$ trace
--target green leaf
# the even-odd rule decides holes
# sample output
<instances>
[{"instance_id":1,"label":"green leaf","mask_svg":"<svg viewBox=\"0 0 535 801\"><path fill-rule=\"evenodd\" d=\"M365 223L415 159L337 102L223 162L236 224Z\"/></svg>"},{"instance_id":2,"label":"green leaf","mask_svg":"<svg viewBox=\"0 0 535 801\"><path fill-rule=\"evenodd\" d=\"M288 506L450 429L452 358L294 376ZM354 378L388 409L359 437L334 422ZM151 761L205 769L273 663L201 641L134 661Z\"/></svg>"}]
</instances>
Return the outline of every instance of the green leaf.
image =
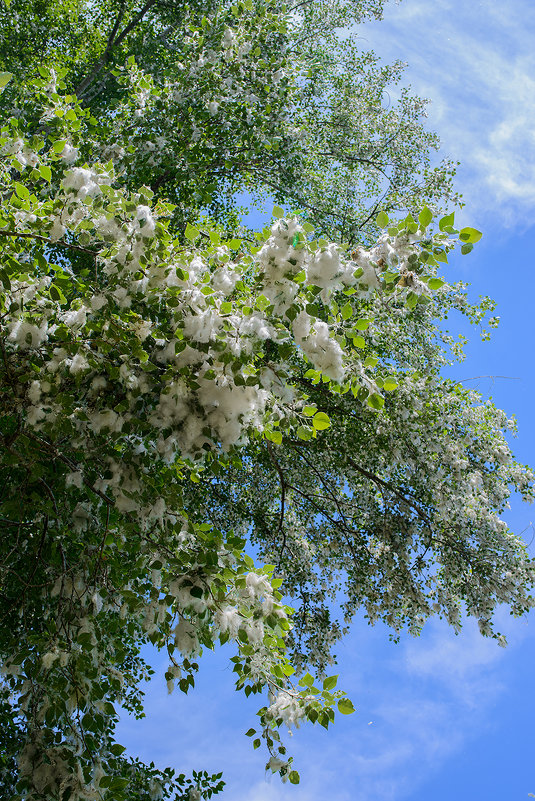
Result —
<instances>
[{"instance_id":1,"label":"green leaf","mask_svg":"<svg viewBox=\"0 0 535 801\"><path fill-rule=\"evenodd\" d=\"M372 320L368 319L358 319L354 324L355 329L360 330L358 331L363 331L367 330Z\"/></svg>"},{"instance_id":2,"label":"green leaf","mask_svg":"<svg viewBox=\"0 0 535 801\"><path fill-rule=\"evenodd\" d=\"M312 421L313 425L316 430L324 430L330 427L331 425L329 418L327 414L323 412L319 412L314 415Z\"/></svg>"},{"instance_id":3,"label":"green leaf","mask_svg":"<svg viewBox=\"0 0 535 801\"><path fill-rule=\"evenodd\" d=\"M112 754L116 756L120 756L126 749L125 747L121 745L116 743L111 746L110 750Z\"/></svg>"},{"instance_id":4,"label":"green leaf","mask_svg":"<svg viewBox=\"0 0 535 801\"><path fill-rule=\"evenodd\" d=\"M453 211L452 213L441 218L439 222L439 227L440 231L447 232L449 228L453 227L455 215Z\"/></svg>"},{"instance_id":5,"label":"green leaf","mask_svg":"<svg viewBox=\"0 0 535 801\"><path fill-rule=\"evenodd\" d=\"M0 72L0 93L2 92L12 79L13 78L13 74L8 72Z\"/></svg>"},{"instance_id":6,"label":"green leaf","mask_svg":"<svg viewBox=\"0 0 535 801\"><path fill-rule=\"evenodd\" d=\"M15 191L18 197L24 200L29 199L30 193L26 186L18 182L14 182Z\"/></svg>"},{"instance_id":7,"label":"green leaf","mask_svg":"<svg viewBox=\"0 0 535 801\"><path fill-rule=\"evenodd\" d=\"M50 296L53 300L63 304L68 303L63 293L59 287L55 284L51 284L49 290Z\"/></svg>"},{"instance_id":8,"label":"green leaf","mask_svg":"<svg viewBox=\"0 0 535 801\"><path fill-rule=\"evenodd\" d=\"M333 690L337 683L338 677L339 676L330 676L332 677L327 677L323 682L323 689L327 691Z\"/></svg>"},{"instance_id":9,"label":"green leaf","mask_svg":"<svg viewBox=\"0 0 535 801\"><path fill-rule=\"evenodd\" d=\"M9 276L5 270L0 270L0 280L5 288L9 291L10 289L11 291L11 282Z\"/></svg>"},{"instance_id":10,"label":"green leaf","mask_svg":"<svg viewBox=\"0 0 535 801\"><path fill-rule=\"evenodd\" d=\"M398 386L398 382L395 376L388 376L384 379L383 386L384 390L389 392L395 390Z\"/></svg>"},{"instance_id":11,"label":"green leaf","mask_svg":"<svg viewBox=\"0 0 535 801\"><path fill-rule=\"evenodd\" d=\"M469 253L473 250L473 244L471 243L466 243L462 245L461 250L461 254L465 255Z\"/></svg>"},{"instance_id":12,"label":"green leaf","mask_svg":"<svg viewBox=\"0 0 535 801\"><path fill-rule=\"evenodd\" d=\"M344 306L341 311L341 313L343 320L348 320L353 314L353 308L351 304L352 303L347 302Z\"/></svg>"},{"instance_id":13,"label":"green leaf","mask_svg":"<svg viewBox=\"0 0 535 801\"><path fill-rule=\"evenodd\" d=\"M404 223L406 230L410 232L411 233L415 233L417 229L417 225L411 213L409 213L406 218L405 217Z\"/></svg>"},{"instance_id":14,"label":"green leaf","mask_svg":"<svg viewBox=\"0 0 535 801\"><path fill-rule=\"evenodd\" d=\"M129 784L130 780L129 778L119 777L114 777L111 781L109 786L111 790L123 790Z\"/></svg>"},{"instance_id":15,"label":"green leaf","mask_svg":"<svg viewBox=\"0 0 535 801\"><path fill-rule=\"evenodd\" d=\"M300 780L300 776L298 772L294 770L291 770L288 776L290 783L295 785L299 784Z\"/></svg>"},{"instance_id":16,"label":"green leaf","mask_svg":"<svg viewBox=\"0 0 535 801\"><path fill-rule=\"evenodd\" d=\"M52 151L57 154L62 152L66 144L66 140L57 140L52 146Z\"/></svg>"},{"instance_id":17,"label":"green leaf","mask_svg":"<svg viewBox=\"0 0 535 801\"><path fill-rule=\"evenodd\" d=\"M259 295L255 302L255 305L260 311L264 311L270 304L270 302L268 298L263 295Z\"/></svg>"},{"instance_id":18,"label":"green leaf","mask_svg":"<svg viewBox=\"0 0 535 801\"><path fill-rule=\"evenodd\" d=\"M191 241L193 241L200 236L200 231L196 228L188 223L186 227L185 234L186 238L187 238Z\"/></svg>"},{"instance_id":19,"label":"green leaf","mask_svg":"<svg viewBox=\"0 0 535 801\"><path fill-rule=\"evenodd\" d=\"M376 393L372 393L367 400L368 405L372 408L378 410L384 408L384 398L380 394Z\"/></svg>"},{"instance_id":20,"label":"green leaf","mask_svg":"<svg viewBox=\"0 0 535 801\"><path fill-rule=\"evenodd\" d=\"M280 207L275 205L272 212L272 216L279 219L284 218L285 214L284 210Z\"/></svg>"},{"instance_id":21,"label":"green leaf","mask_svg":"<svg viewBox=\"0 0 535 801\"><path fill-rule=\"evenodd\" d=\"M422 228L426 228L433 219L433 215L428 207L424 207L420 213L418 219L419 223Z\"/></svg>"},{"instance_id":22,"label":"green leaf","mask_svg":"<svg viewBox=\"0 0 535 801\"><path fill-rule=\"evenodd\" d=\"M483 233L475 229L470 227L466 227L460 230L459 236L460 240L467 243L477 243L482 237Z\"/></svg>"},{"instance_id":23,"label":"green leaf","mask_svg":"<svg viewBox=\"0 0 535 801\"><path fill-rule=\"evenodd\" d=\"M317 411L317 408L314 406L305 406L302 411L303 411L303 414L309 417L313 416Z\"/></svg>"},{"instance_id":24,"label":"green leaf","mask_svg":"<svg viewBox=\"0 0 535 801\"><path fill-rule=\"evenodd\" d=\"M354 706L352 702L349 698L343 698L338 701L338 711L342 714L347 715L351 714L355 712Z\"/></svg>"},{"instance_id":25,"label":"green leaf","mask_svg":"<svg viewBox=\"0 0 535 801\"><path fill-rule=\"evenodd\" d=\"M308 441L313 438L313 433L311 429L303 426L299 426L296 433L297 433L298 438L303 440Z\"/></svg>"},{"instance_id":26,"label":"green leaf","mask_svg":"<svg viewBox=\"0 0 535 801\"><path fill-rule=\"evenodd\" d=\"M388 225L389 219L388 215L383 211L381 211L377 216L375 221L377 226L380 228L384 228Z\"/></svg>"},{"instance_id":27,"label":"green leaf","mask_svg":"<svg viewBox=\"0 0 535 801\"><path fill-rule=\"evenodd\" d=\"M364 348L366 344L365 340L362 336L358 335L354 337L352 341L354 346L360 349Z\"/></svg>"},{"instance_id":28,"label":"green leaf","mask_svg":"<svg viewBox=\"0 0 535 801\"><path fill-rule=\"evenodd\" d=\"M46 165L40 165L39 168L39 172L42 178L49 182L51 181L52 173L50 167Z\"/></svg>"},{"instance_id":29,"label":"green leaf","mask_svg":"<svg viewBox=\"0 0 535 801\"><path fill-rule=\"evenodd\" d=\"M312 687L314 683L314 680L310 673L307 672L299 681L298 683L300 686L307 687Z\"/></svg>"},{"instance_id":30,"label":"green leaf","mask_svg":"<svg viewBox=\"0 0 535 801\"><path fill-rule=\"evenodd\" d=\"M433 290L438 289L444 285L445 281L437 277L432 277L427 283L429 287L429 288Z\"/></svg>"}]
</instances>

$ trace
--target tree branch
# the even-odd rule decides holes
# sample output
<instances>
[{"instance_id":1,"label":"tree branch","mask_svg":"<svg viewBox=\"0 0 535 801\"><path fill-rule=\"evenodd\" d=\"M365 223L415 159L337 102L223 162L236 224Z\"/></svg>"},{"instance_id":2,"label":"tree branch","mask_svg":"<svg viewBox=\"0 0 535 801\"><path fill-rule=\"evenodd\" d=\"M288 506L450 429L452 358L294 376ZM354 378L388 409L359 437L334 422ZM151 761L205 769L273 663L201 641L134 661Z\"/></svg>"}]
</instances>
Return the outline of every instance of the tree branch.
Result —
<instances>
[{"instance_id":1,"label":"tree branch","mask_svg":"<svg viewBox=\"0 0 535 801\"><path fill-rule=\"evenodd\" d=\"M352 459L348 456L346 456L347 461L351 466L378 486L386 488L388 490L414 510L423 521L430 527L432 527L432 522L430 518L422 508L415 502L408 498L401 492L394 487L391 483L384 480L375 474L369 471L365 468L359 465Z\"/></svg>"},{"instance_id":2,"label":"tree branch","mask_svg":"<svg viewBox=\"0 0 535 801\"><path fill-rule=\"evenodd\" d=\"M55 246L55 245L82 252L89 254L95 257L99 252L91 249L69 243L58 241L54 242L48 238L41 235L28 232L20 232L0 229L0 236L6 236L18 238L29 238L44 242L51 246Z\"/></svg>"},{"instance_id":3,"label":"tree branch","mask_svg":"<svg viewBox=\"0 0 535 801\"><path fill-rule=\"evenodd\" d=\"M148 0L139 12L135 15L131 21L117 37L117 33L124 14L125 0L122 1L118 16L110 33L106 47L102 54L97 61L91 72L85 77L75 89L73 93L82 98L88 88L107 63L110 57L112 49L121 43L130 32L135 28L152 6L156 4L157 0Z\"/></svg>"}]
</instances>

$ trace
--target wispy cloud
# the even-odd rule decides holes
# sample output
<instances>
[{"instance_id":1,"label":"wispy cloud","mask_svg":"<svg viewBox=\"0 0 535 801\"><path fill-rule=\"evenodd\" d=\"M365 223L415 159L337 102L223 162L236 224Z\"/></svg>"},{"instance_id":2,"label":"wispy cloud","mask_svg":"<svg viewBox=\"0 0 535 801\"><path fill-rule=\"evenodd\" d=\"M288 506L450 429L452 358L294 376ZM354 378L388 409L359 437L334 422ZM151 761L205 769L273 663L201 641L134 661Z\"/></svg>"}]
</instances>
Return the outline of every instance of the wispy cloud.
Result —
<instances>
[{"instance_id":1,"label":"wispy cloud","mask_svg":"<svg viewBox=\"0 0 535 801\"><path fill-rule=\"evenodd\" d=\"M417 93L433 100L429 110L429 126L441 135L444 154L461 161L457 184L464 195L471 212L481 219L526 227L532 223L535 209L535 138L533 122L535 115L535 8L529 0L511 0L506 4L497 4L490 0L466 3L455 0L405 0L399 5L390 4L385 8L385 21L360 29L364 46L372 46L385 61L397 58L408 63L406 78Z\"/></svg>"},{"instance_id":2,"label":"wispy cloud","mask_svg":"<svg viewBox=\"0 0 535 801\"><path fill-rule=\"evenodd\" d=\"M507 663L515 659L514 651L530 631L519 622L508 625L504 616L502 630L510 632L511 649L499 649L493 641L481 639L476 626L468 625L461 636L455 638L446 625L434 621L419 639L406 638L399 646L388 642L384 631L358 627L352 635L340 661L341 683L355 701L358 712L349 718L340 716L332 732L303 726L287 743L303 776L300 787L281 784L277 776L262 778L266 754L252 750L249 738L244 738L244 730L254 723L255 706L232 691L232 681L225 668L224 654L209 655L192 696L167 695L161 674L150 686L145 720L137 722L125 720L121 727L120 741L145 759L182 770L200 769L223 770L227 781L226 801L323 801L326 797L336 801L401 801L407 799L473 737L490 724L492 707L507 681Z\"/></svg>"}]
</instances>

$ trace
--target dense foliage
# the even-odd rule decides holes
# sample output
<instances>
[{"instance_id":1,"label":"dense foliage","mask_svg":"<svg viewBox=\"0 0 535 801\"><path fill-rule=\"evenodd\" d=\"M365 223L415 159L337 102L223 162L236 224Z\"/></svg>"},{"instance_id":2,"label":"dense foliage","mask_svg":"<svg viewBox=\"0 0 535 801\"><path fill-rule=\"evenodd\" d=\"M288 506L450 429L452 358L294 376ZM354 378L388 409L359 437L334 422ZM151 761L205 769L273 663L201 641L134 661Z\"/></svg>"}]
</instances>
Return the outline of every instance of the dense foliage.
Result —
<instances>
[{"instance_id":1,"label":"dense foliage","mask_svg":"<svg viewBox=\"0 0 535 801\"><path fill-rule=\"evenodd\" d=\"M453 213L432 224L439 204L451 197L451 166L430 169L429 150L436 142L421 126L422 102L402 92L397 106L384 107L384 87L398 77L399 67L386 68L335 33L338 27L381 12L376 3L214 5L210 8L149 0L143 7L132 3L13 2L0 16L3 74L0 183L1 377L1 525L0 564L2 681L0 786L4 797L16 799L124 799L208 797L222 788L221 775L176 775L126 757L113 735L119 709L142 715L142 681L152 674L141 649L149 643L169 653L168 688L189 691L203 650L230 643L237 690L266 694L252 742L268 746L268 768L295 783L299 780L277 730L306 720L326 726L354 708L328 672L334 644L357 609L416 633L430 614L441 614L457 629L464 611L478 619L482 634L493 634L493 611L504 602L518 615L531 608L534 568L522 543L499 518L513 488L531 500L534 475L514 461L504 435L514 424L490 403L439 374L459 352L443 321L457 309L479 323L493 304L468 305L463 286L436 275L457 242L466 253L481 235L472 228L455 229ZM296 211L274 207L272 224L255 234L240 224L239 191L261 200L267 194Z\"/></svg>"},{"instance_id":2,"label":"dense foliage","mask_svg":"<svg viewBox=\"0 0 535 801\"><path fill-rule=\"evenodd\" d=\"M235 225L236 192L248 192L255 198L269 197L308 212L320 232L353 243L378 232L373 220L380 209L396 213L455 198L450 184L454 166L446 161L432 169L429 152L438 146L438 139L421 126L426 103L398 86L403 65L382 66L372 52L363 52L356 35L339 38L337 28L380 16L382 3L377 0L284 3L260 0L237 3L185 3L174 0L107 0L98 4L68 0L18 0L0 11L0 66L22 81L43 65L64 70L65 85L95 117L92 132L81 143L81 158L113 160L118 174L132 192L144 184L176 205L174 218L178 226L194 219L200 210ZM134 57L137 68L126 68L128 58Z\"/></svg>"}]
</instances>

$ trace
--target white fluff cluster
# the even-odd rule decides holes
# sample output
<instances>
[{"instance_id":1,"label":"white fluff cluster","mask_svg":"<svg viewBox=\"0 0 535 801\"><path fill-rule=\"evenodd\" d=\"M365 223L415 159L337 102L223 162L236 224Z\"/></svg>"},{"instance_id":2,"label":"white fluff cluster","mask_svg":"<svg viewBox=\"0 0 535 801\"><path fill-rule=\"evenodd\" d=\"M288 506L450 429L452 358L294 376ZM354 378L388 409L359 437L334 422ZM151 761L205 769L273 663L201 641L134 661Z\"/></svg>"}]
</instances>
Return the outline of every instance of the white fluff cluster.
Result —
<instances>
[{"instance_id":1,"label":"white fluff cluster","mask_svg":"<svg viewBox=\"0 0 535 801\"><path fill-rule=\"evenodd\" d=\"M300 286L293 280L305 265L307 253L304 248L298 249L293 245L298 243L298 239L303 232L298 220L294 218L287 221L276 221L271 228L271 235L264 244L257 255L259 265L263 272L263 292L274 306L276 313L284 313L295 300Z\"/></svg>"},{"instance_id":2,"label":"white fluff cluster","mask_svg":"<svg viewBox=\"0 0 535 801\"><path fill-rule=\"evenodd\" d=\"M220 631L224 634L228 632L229 636L233 638L237 636L239 630L243 623L243 618L239 613L237 609L233 607L228 606L216 612L215 619L217 625Z\"/></svg>"},{"instance_id":3,"label":"white fluff cluster","mask_svg":"<svg viewBox=\"0 0 535 801\"><path fill-rule=\"evenodd\" d=\"M46 320L42 322L39 326L19 318L12 323L9 329L8 339L22 350L30 348L38 348L48 339L48 324Z\"/></svg>"},{"instance_id":4,"label":"white fluff cluster","mask_svg":"<svg viewBox=\"0 0 535 801\"><path fill-rule=\"evenodd\" d=\"M26 143L19 137L18 137L4 145L4 153L10 156L24 169L26 166L35 167L39 164L39 155Z\"/></svg>"},{"instance_id":5,"label":"white fluff cluster","mask_svg":"<svg viewBox=\"0 0 535 801\"><path fill-rule=\"evenodd\" d=\"M381 279L380 273L386 269L391 269L402 277L404 286L410 291L417 295L430 295L429 288L410 268L409 257L415 252L414 246L418 239L417 235L409 234L391 236L386 233L380 236L376 244L369 251L359 246L353 254L353 267L357 266L351 279L348 275L344 280L351 284L358 283L359 287L368 293L379 288Z\"/></svg>"},{"instance_id":6,"label":"white fluff cluster","mask_svg":"<svg viewBox=\"0 0 535 801\"><path fill-rule=\"evenodd\" d=\"M320 248L309 261L307 265L307 279L308 283L320 287L325 290L329 290L334 288L339 287L341 278L344 272L344 266L341 259L339 247L335 243L331 243L324 247Z\"/></svg>"},{"instance_id":7,"label":"white fluff cluster","mask_svg":"<svg viewBox=\"0 0 535 801\"><path fill-rule=\"evenodd\" d=\"M74 167L65 174L62 183L63 188L66 192L75 194L78 200L82 200L88 197L93 198L101 193L100 185L104 184L109 184L110 180L109 176L105 173L100 173L92 168Z\"/></svg>"},{"instance_id":8,"label":"white fluff cluster","mask_svg":"<svg viewBox=\"0 0 535 801\"><path fill-rule=\"evenodd\" d=\"M134 231L139 231L143 238L152 238L154 235L156 223L150 208L147 206L142 204L137 207L135 214L135 220L133 226Z\"/></svg>"},{"instance_id":9,"label":"white fluff cluster","mask_svg":"<svg viewBox=\"0 0 535 801\"><path fill-rule=\"evenodd\" d=\"M311 318L306 311L302 311L294 320L292 326L296 341L312 364L325 375L337 382L341 382L344 377L343 352L339 344L333 337L328 325L323 321Z\"/></svg>"},{"instance_id":10,"label":"white fluff cluster","mask_svg":"<svg viewBox=\"0 0 535 801\"><path fill-rule=\"evenodd\" d=\"M296 697L289 692L281 690L268 708L267 717L272 720L276 720L281 719L289 727L293 726L298 727L301 721L305 716L302 698Z\"/></svg>"},{"instance_id":11,"label":"white fluff cluster","mask_svg":"<svg viewBox=\"0 0 535 801\"><path fill-rule=\"evenodd\" d=\"M79 155L79 149L67 142L66 142L64 147L59 156L64 163L68 165L72 164L78 159Z\"/></svg>"}]
</instances>

